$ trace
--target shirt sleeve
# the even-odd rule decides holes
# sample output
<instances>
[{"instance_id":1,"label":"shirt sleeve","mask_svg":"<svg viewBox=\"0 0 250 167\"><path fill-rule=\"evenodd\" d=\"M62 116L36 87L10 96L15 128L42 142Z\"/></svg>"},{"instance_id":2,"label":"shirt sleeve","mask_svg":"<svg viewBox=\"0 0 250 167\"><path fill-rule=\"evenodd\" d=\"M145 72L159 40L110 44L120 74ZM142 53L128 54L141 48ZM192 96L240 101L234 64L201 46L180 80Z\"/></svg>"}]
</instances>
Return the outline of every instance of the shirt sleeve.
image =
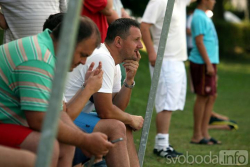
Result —
<instances>
[{"instance_id":1,"label":"shirt sleeve","mask_svg":"<svg viewBox=\"0 0 250 167\"><path fill-rule=\"evenodd\" d=\"M142 22L148 23L151 24L155 24L159 18L161 18L162 15L164 15L164 10L162 9L166 7L162 4L162 2L158 0L150 0L147 6L142 18Z\"/></svg>"},{"instance_id":2,"label":"shirt sleeve","mask_svg":"<svg viewBox=\"0 0 250 167\"><path fill-rule=\"evenodd\" d=\"M116 93L120 91L121 87L121 72L120 65L119 64L115 66L115 71L116 69L114 80L113 89L113 93Z\"/></svg>"},{"instance_id":3,"label":"shirt sleeve","mask_svg":"<svg viewBox=\"0 0 250 167\"><path fill-rule=\"evenodd\" d=\"M84 8L85 8L92 12L92 13L96 13L102 10L106 7L107 3L107 0L85 0L84 3Z\"/></svg>"},{"instance_id":4,"label":"shirt sleeve","mask_svg":"<svg viewBox=\"0 0 250 167\"><path fill-rule=\"evenodd\" d=\"M53 67L48 64L44 62L33 60L35 61L31 61L25 62L20 65L15 69L14 74L16 79L13 87L13 91L18 94L19 94L20 100L21 110L40 111L44 112L47 111L48 104L50 96L51 91L52 81L54 73Z\"/></svg>"},{"instance_id":5,"label":"shirt sleeve","mask_svg":"<svg viewBox=\"0 0 250 167\"><path fill-rule=\"evenodd\" d=\"M195 37L200 35L204 35L205 33L205 29L206 25L204 19L203 21L202 17L193 17L192 21L191 26L192 35Z\"/></svg>"}]
</instances>

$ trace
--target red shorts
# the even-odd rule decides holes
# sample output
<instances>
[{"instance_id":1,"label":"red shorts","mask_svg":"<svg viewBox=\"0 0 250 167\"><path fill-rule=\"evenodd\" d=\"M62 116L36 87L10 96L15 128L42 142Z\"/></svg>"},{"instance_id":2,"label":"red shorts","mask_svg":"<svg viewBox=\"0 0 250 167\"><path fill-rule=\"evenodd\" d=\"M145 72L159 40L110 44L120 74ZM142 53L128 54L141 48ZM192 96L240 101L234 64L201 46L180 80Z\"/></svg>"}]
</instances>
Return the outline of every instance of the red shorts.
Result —
<instances>
[{"instance_id":1,"label":"red shorts","mask_svg":"<svg viewBox=\"0 0 250 167\"><path fill-rule=\"evenodd\" d=\"M16 148L20 148L21 143L25 140L25 138L33 131L29 128L24 126L12 124L6 124L0 123L0 145L2 145L11 147Z\"/></svg>"},{"instance_id":2,"label":"red shorts","mask_svg":"<svg viewBox=\"0 0 250 167\"><path fill-rule=\"evenodd\" d=\"M190 68L191 76L194 88L195 93L199 95L209 96L210 95L215 95L217 91L216 86L216 77L217 69L216 64L213 64L214 69L215 71L215 75L211 76L207 74L206 65L204 64L198 64L191 62L190 63Z\"/></svg>"}]
</instances>

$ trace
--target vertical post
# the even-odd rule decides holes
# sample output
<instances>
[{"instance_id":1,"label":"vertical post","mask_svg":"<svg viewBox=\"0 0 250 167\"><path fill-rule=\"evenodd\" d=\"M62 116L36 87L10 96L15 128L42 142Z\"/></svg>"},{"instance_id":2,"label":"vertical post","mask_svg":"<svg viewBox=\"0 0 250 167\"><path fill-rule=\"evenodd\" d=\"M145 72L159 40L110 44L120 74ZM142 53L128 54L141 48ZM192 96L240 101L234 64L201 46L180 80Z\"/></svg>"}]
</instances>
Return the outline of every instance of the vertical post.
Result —
<instances>
[{"instance_id":1,"label":"vertical post","mask_svg":"<svg viewBox=\"0 0 250 167\"><path fill-rule=\"evenodd\" d=\"M175 1L176 0L168 0L162 30L158 49L156 62L152 79L149 97L146 111L144 124L143 126L141 138L138 155L139 157L140 167L142 167L144 159L147 142L150 127L155 100L156 92L158 85L161 67L162 65L163 57L166 45L169 29L171 21L172 14Z\"/></svg>"},{"instance_id":2,"label":"vertical post","mask_svg":"<svg viewBox=\"0 0 250 167\"><path fill-rule=\"evenodd\" d=\"M65 82L68 70L71 63L71 59L74 47L75 47L75 41L78 29L79 22L80 12L82 5L82 0L69 0L68 11L65 16L63 20L61 34L60 32L60 37L59 46L57 52L57 57L56 68L54 78L52 85L50 100L45 118L42 129L42 132L38 149L38 156L35 166L38 167L49 167L51 162L51 158L54 144L54 140L57 133L58 123L62 101L63 90L65 86Z\"/></svg>"}]
</instances>

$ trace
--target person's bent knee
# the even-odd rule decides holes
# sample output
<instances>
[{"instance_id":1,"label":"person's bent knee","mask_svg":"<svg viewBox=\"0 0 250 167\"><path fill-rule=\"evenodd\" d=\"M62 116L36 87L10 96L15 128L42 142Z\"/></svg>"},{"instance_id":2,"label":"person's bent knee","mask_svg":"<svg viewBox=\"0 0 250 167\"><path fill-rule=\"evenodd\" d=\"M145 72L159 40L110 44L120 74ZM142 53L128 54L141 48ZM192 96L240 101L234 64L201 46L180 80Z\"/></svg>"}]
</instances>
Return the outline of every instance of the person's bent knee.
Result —
<instances>
[{"instance_id":1,"label":"person's bent knee","mask_svg":"<svg viewBox=\"0 0 250 167\"><path fill-rule=\"evenodd\" d=\"M112 120L111 124L109 125L112 125L110 131L111 129L111 133L115 134L115 136L119 136L123 138L127 137L126 136L126 127L124 123L118 120Z\"/></svg>"}]
</instances>

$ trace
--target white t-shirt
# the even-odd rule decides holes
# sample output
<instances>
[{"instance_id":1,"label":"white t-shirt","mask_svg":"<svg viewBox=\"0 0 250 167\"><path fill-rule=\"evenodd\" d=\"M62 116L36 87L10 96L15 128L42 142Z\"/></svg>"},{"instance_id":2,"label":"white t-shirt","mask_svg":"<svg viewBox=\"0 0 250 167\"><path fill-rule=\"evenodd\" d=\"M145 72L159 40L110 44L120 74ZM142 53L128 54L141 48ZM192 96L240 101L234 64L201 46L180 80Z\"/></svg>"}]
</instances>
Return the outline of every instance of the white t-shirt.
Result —
<instances>
[{"instance_id":1,"label":"white t-shirt","mask_svg":"<svg viewBox=\"0 0 250 167\"><path fill-rule=\"evenodd\" d=\"M67 8L67 1L65 0L9 0L0 0L0 4L2 12L4 16L9 27L7 30L4 30L4 34L3 43L7 43L14 40L28 36L36 35L37 34L42 32L44 22L49 16L49 15L61 12L66 12Z\"/></svg>"},{"instance_id":2,"label":"white t-shirt","mask_svg":"<svg viewBox=\"0 0 250 167\"><path fill-rule=\"evenodd\" d=\"M106 47L105 44L101 44L100 48L94 50L93 54L89 57L88 58L85 65L80 65L73 70L73 71L69 73L69 77L67 81L65 90L65 94L64 94L67 101L69 101L76 93L82 86L85 80L85 75L91 63L94 62L95 64L94 69L98 66L100 61L102 62L103 77L103 81L102 86L98 92L107 93L115 93L120 91L121 87L121 73L119 64L115 66L115 61ZM84 106L83 112L90 112L94 109L94 105L92 102L88 101L85 107Z\"/></svg>"},{"instance_id":3,"label":"white t-shirt","mask_svg":"<svg viewBox=\"0 0 250 167\"><path fill-rule=\"evenodd\" d=\"M183 61L187 60L186 39L186 7L190 2L190 0L175 0L175 1L171 22L168 37L166 46L164 54L164 58L166 58L169 60ZM150 0L147 6L142 19L142 22L153 24L150 28L151 33L152 35L154 46L155 51L157 52L162 28L166 9L167 4L168 0Z\"/></svg>"}]
</instances>

